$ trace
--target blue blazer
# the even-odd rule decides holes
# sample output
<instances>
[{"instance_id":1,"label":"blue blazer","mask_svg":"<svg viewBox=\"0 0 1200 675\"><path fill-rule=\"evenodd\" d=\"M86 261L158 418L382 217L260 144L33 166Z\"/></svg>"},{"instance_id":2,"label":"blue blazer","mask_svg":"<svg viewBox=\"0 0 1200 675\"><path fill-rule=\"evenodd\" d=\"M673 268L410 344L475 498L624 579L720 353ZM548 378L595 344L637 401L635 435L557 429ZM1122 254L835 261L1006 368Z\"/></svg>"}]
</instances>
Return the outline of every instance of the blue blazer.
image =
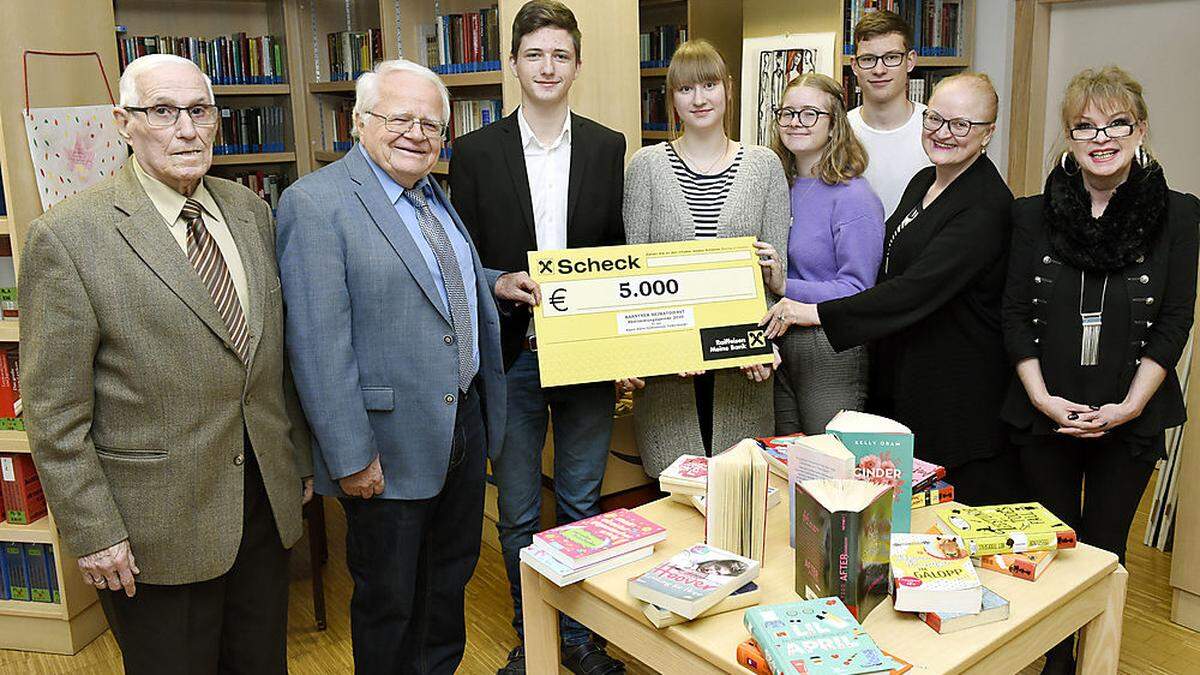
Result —
<instances>
[{"instance_id":1,"label":"blue blazer","mask_svg":"<svg viewBox=\"0 0 1200 675\"><path fill-rule=\"evenodd\" d=\"M425 260L357 145L340 160L300 179L283 192L278 212L277 253L285 303L287 351L300 399L312 432L316 491L322 495L343 496L337 480L361 470L379 453L386 484L384 499L425 499L440 493L447 472L458 399L457 348L445 337L453 335L452 325ZM506 399L496 306L492 293L498 272L485 273L472 243L478 298L479 382L488 451L499 451L504 428ZM435 181L433 187L468 242L471 237Z\"/></svg>"}]
</instances>

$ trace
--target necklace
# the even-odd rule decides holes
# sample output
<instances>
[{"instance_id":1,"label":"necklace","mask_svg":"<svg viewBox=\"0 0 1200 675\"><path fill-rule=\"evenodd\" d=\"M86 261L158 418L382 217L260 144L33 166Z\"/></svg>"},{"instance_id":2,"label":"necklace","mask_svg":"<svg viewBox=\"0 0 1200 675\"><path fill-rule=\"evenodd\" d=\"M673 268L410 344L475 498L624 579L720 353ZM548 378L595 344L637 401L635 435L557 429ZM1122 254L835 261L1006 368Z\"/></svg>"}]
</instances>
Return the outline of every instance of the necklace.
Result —
<instances>
[{"instance_id":1,"label":"necklace","mask_svg":"<svg viewBox=\"0 0 1200 675\"><path fill-rule=\"evenodd\" d=\"M1080 291L1079 312L1081 319L1082 330L1080 366L1094 366L1098 364L1098 351L1104 305L1108 281L1108 275L1106 274L1103 283L1099 311L1093 312L1083 312L1085 281L1085 272L1081 269L1080 276Z\"/></svg>"},{"instance_id":2,"label":"necklace","mask_svg":"<svg viewBox=\"0 0 1200 675\"><path fill-rule=\"evenodd\" d=\"M677 149L686 163L694 167L696 172L703 175L709 175L714 167L718 165L729 153L729 149L730 141L726 138L724 150L716 158L703 168L700 168L700 163L693 158L690 153L683 149L681 140L676 142Z\"/></svg>"}]
</instances>

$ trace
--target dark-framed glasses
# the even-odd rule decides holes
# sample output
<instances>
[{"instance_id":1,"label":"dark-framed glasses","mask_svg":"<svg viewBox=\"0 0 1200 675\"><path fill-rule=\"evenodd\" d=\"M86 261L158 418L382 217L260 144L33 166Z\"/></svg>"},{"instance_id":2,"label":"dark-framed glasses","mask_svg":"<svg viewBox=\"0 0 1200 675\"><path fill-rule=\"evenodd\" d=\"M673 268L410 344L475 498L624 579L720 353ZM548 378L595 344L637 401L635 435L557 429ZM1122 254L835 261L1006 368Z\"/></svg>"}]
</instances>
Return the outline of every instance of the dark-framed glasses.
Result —
<instances>
[{"instance_id":1,"label":"dark-framed glasses","mask_svg":"<svg viewBox=\"0 0 1200 675\"><path fill-rule=\"evenodd\" d=\"M790 107L774 108L774 115L776 123L780 126L786 127L798 122L800 126L807 128L813 127L819 120L820 116L833 116L829 113L815 108L807 107L798 110Z\"/></svg>"},{"instance_id":2,"label":"dark-framed glasses","mask_svg":"<svg viewBox=\"0 0 1200 675\"><path fill-rule=\"evenodd\" d=\"M423 119L407 113L403 113L389 117L367 110L366 113L381 120L388 131L399 134L405 134L418 125L424 136L429 139L437 138L441 139L447 127L445 123L434 120Z\"/></svg>"},{"instance_id":3,"label":"dark-framed glasses","mask_svg":"<svg viewBox=\"0 0 1200 675\"><path fill-rule=\"evenodd\" d=\"M907 53L894 51L882 55L866 54L855 56L854 60L860 69L865 70L872 70L881 59L885 66L889 68L894 68L900 66L904 61Z\"/></svg>"},{"instance_id":4,"label":"dark-framed glasses","mask_svg":"<svg viewBox=\"0 0 1200 675\"><path fill-rule=\"evenodd\" d=\"M995 120L987 121L973 121L962 117L947 119L933 110L927 109L923 113L923 128L930 133L936 133L944 125L948 126L950 132L953 136L961 138L968 136L974 126L984 126L994 123Z\"/></svg>"},{"instance_id":5,"label":"dark-framed glasses","mask_svg":"<svg viewBox=\"0 0 1200 675\"><path fill-rule=\"evenodd\" d=\"M186 111L193 124L197 126L212 126L216 124L218 117L218 107L210 104L196 104L184 107L164 104L160 104L152 106L140 107L124 106L125 111L140 112L146 116L147 122L151 127L170 127L175 125L181 112Z\"/></svg>"},{"instance_id":6,"label":"dark-framed glasses","mask_svg":"<svg viewBox=\"0 0 1200 675\"><path fill-rule=\"evenodd\" d=\"M1082 124L1071 129L1070 136L1073 140L1082 141L1095 140L1102 131L1108 139L1124 138L1132 135L1136 125L1125 120L1120 120L1099 128L1089 124Z\"/></svg>"}]
</instances>

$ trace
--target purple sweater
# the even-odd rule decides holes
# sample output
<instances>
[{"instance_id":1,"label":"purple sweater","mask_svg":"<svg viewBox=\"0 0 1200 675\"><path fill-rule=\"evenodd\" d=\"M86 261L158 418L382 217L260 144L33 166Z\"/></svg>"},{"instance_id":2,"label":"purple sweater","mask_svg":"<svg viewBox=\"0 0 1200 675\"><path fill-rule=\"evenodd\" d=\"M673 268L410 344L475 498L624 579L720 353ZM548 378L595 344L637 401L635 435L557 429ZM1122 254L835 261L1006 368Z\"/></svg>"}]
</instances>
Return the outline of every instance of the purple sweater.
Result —
<instances>
[{"instance_id":1,"label":"purple sweater","mask_svg":"<svg viewBox=\"0 0 1200 675\"><path fill-rule=\"evenodd\" d=\"M788 262L786 296L797 301L814 304L855 294L874 285L882 256L884 229L884 214L882 204L865 179L858 177L849 182L830 186L815 178L799 178L791 189L792 223L789 236L787 258Z\"/></svg>"}]
</instances>

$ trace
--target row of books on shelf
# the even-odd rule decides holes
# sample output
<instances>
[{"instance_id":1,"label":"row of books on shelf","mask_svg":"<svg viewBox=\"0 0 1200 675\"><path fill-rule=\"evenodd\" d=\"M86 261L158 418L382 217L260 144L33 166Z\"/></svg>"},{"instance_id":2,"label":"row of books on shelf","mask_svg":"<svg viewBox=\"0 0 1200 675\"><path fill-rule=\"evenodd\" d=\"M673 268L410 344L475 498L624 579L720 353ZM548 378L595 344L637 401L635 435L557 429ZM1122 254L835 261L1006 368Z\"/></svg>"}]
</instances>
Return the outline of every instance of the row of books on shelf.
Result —
<instances>
[{"instance_id":1,"label":"row of books on shelf","mask_svg":"<svg viewBox=\"0 0 1200 675\"><path fill-rule=\"evenodd\" d=\"M288 175L280 172L270 173L259 170L240 172L223 176L240 183L253 191L261 198L269 204L273 214L277 210L280 196L289 183Z\"/></svg>"},{"instance_id":2,"label":"row of books on shelf","mask_svg":"<svg viewBox=\"0 0 1200 675\"><path fill-rule=\"evenodd\" d=\"M927 103L934 87L941 80L951 75L956 71L936 71L927 73L924 77L910 77L908 83L907 98L914 102L923 104ZM862 90L852 74L846 73L843 77L843 87L847 109L852 109L863 104Z\"/></svg>"},{"instance_id":3,"label":"row of books on shelf","mask_svg":"<svg viewBox=\"0 0 1200 675\"><path fill-rule=\"evenodd\" d=\"M451 101L451 117L447 132L447 140L441 151L440 158L444 160L451 159L454 140L499 120L503 115L503 107L501 99L460 99Z\"/></svg>"},{"instance_id":4,"label":"row of books on shelf","mask_svg":"<svg viewBox=\"0 0 1200 675\"><path fill-rule=\"evenodd\" d=\"M286 135L285 115L283 106L264 106L260 107L236 108L223 107L220 110L220 124L217 137L214 142L213 151L215 155L246 154L284 152L286 147L285 139Z\"/></svg>"},{"instance_id":5,"label":"row of books on shelf","mask_svg":"<svg viewBox=\"0 0 1200 675\"><path fill-rule=\"evenodd\" d=\"M360 75L371 70L375 64L384 58L382 30L373 28L363 31L340 31L327 34L327 45L330 76L330 81L354 81Z\"/></svg>"},{"instance_id":6,"label":"row of books on shelf","mask_svg":"<svg viewBox=\"0 0 1200 675\"><path fill-rule=\"evenodd\" d=\"M142 36L118 37L117 42L120 70L124 69L133 59L150 54L172 54L191 60L209 77L214 85L276 84L287 82L285 48L279 38L273 35L248 36L243 31L229 36L209 37L174 36ZM124 32L124 27L118 25L118 33Z\"/></svg>"},{"instance_id":7,"label":"row of books on shelf","mask_svg":"<svg viewBox=\"0 0 1200 675\"><path fill-rule=\"evenodd\" d=\"M0 235L0 320L15 320L19 319L18 310L15 264L12 247L12 235L6 237ZM3 193L2 186L0 186L0 207L3 204ZM4 209L0 208L0 215L4 215Z\"/></svg>"},{"instance_id":8,"label":"row of books on shelf","mask_svg":"<svg viewBox=\"0 0 1200 675\"><path fill-rule=\"evenodd\" d=\"M665 84L655 87L650 87L641 89L641 117L643 130L658 131L666 131L668 127L667 106L671 104L666 93Z\"/></svg>"},{"instance_id":9,"label":"row of books on shelf","mask_svg":"<svg viewBox=\"0 0 1200 675\"><path fill-rule=\"evenodd\" d=\"M963 24L966 14L963 0L850 0L845 4L844 23L845 37L844 54L854 55L853 35L854 28L866 13L882 10L890 11L903 17L913 29L913 48L919 56L950 57L965 55Z\"/></svg>"},{"instance_id":10,"label":"row of books on shelf","mask_svg":"<svg viewBox=\"0 0 1200 675\"><path fill-rule=\"evenodd\" d=\"M48 512L45 498L37 471L30 455L22 453L0 454L0 501L3 505L6 522L11 525L29 525L46 516Z\"/></svg>"},{"instance_id":11,"label":"row of books on shelf","mask_svg":"<svg viewBox=\"0 0 1200 675\"><path fill-rule=\"evenodd\" d=\"M3 554L0 558L0 600L7 600L46 603L61 603L59 580L55 568L55 555L53 546L45 543L11 542L5 541L0 543Z\"/></svg>"},{"instance_id":12,"label":"row of books on shelf","mask_svg":"<svg viewBox=\"0 0 1200 675\"><path fill-rule=\"evenodd\" d=\"M425 47L425 64L439 74L453 74L484 71L496 71L501 69L501 51L498 6L493 5L474 12L436 16L433 24L421 26L421 39Z\"/></svg>"},{"instance_id":13,"label":"row of books on shelf","mask_svg":"<svg viewBox=\"0 0 1200 675\"><path fill-rule=\"evenodd\" d=\"M640 33L639 38L640 53L639 58L641 68L655 68L668 67L671 59L677 47L688 39L688 29L686 25L660 25Z\"/></svg>"}]
</instances>

